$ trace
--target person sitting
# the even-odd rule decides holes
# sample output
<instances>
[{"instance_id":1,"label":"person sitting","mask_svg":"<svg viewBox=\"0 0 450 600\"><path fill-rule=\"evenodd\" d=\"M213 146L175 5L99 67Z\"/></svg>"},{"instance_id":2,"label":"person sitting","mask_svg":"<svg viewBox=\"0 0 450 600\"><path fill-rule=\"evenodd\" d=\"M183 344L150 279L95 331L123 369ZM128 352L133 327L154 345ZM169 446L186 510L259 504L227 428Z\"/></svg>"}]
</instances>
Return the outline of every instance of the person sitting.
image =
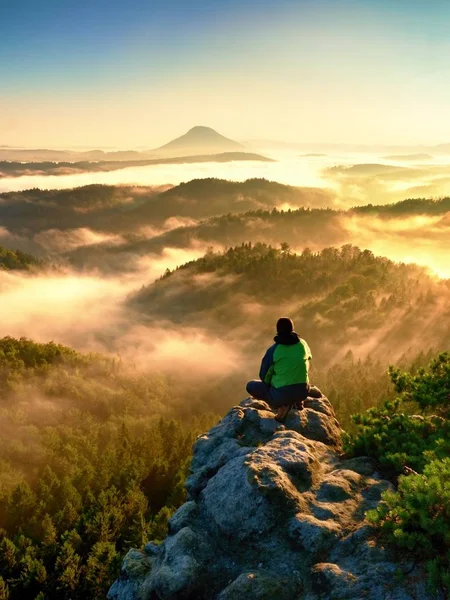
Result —
<instances>
[{"instance_id":1,"label":"person sitting","mask_svg":"<svg viewBox=\"0 0 450 600\"><path fill-rule=\"evenodd\" d=\"M253 398L266 401L276 412L275 419L281 422L285 419L289 411L294 405L300 409L308 395L319 397L323 396L319 389L309 385L308 371L312 357L310 349L306 341L301 338L294 330L294 323L290 318L284 317L278 320L276 325L277 333L274 339L275 343L267 351L262 360L260 371L260 380L252 380L247 383L246 390Z\"/></svg>"}]
</instances>

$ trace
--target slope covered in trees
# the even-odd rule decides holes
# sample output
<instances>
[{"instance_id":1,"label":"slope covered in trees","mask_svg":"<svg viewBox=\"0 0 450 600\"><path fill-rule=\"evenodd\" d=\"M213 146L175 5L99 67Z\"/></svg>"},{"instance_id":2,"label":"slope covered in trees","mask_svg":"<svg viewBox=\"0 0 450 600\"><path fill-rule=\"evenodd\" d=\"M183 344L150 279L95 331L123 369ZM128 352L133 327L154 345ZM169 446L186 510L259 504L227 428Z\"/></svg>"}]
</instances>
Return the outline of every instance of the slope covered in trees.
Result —
<instances>
[{"instance_id":1,"label":"slope covered in trees","mask_svg":"<svg viewBox=\"0 0 450 600\"><path fill-rule=\"evenodd\" d=\"M66 258L75 266L109 270L124 271L132 267L137 258L150 254L160 254L166 248L194 248L199 245L219 247L234 246L250 240L254 243L259 242L277 245L283 240L296 249L310 247L316 250L332 245L340 245L359 239L369 244L374 239L385 239L385 250L389 251L391 245L403 244L406 250L411 244L434 244L443 251L447 250L449 237L448 216L450 209L450 199L432 200L419 199L383 206L372 205L357 207L346 211L329 208L304 208L281 210L275 208L268 210L259 209L237 214L229 213L197 222L179 221L179 226L171 229L149 235L148 232L137 233L124 239L122 244L108 242L88 247L81 247L66 254ZM189 197L189 193L183 191L183 198Z\"/></svg>"},{"instance_id":2,"label":"slope covered in trees","mask_svg":"<svg viewBox=\"0 0 450 600\"><path fill-rule=\"evenodd\" d=\"M116 574L121 554L131 545L140 546L145 539L162 537L169 512L183 500L182 486L192 443L196 435L212 424L216 417L210 414L191 415L182 420L171 418L170 408L176 403L177 390L163 376L138 374L126 370L120 362L97 355L82 355L69 348L54 343L40 344L24 339L3 338L0 342L0 420L4 432L0 440L0 598L21 599L102 598Z\"/></svg>"},{"instance_id":3,"label":"slope covered in trees","mask_svg":"<svg viewBox=\"0 0 450 600\"><path fill-rule=\"evenodd\" d=\"M13 251L2 246L0 246L0 269L7 270L25 270L42 265L42 261L27 253L17 250Z\"/></svg>"},{"instance_id":4,"label":"slope covered in trees","mask_svg":"<svg viewBox=\"0 0 450 600\"><path fill-rule=\"evenodd\" d=\"M0 419L6 433L0 440L0 594L11 599L101 598L118 573L121 557L130 546L141 547L146 539L163 539L168 516L183 500L183 483L194 437L212 424L233 398L243 396L245 380L256 374L257 362L270 341L274 320L285 307L296 320L298 328L314 350L313 380L329 395L343 424L348 426L351 414L394 398L394 391L385 372L390 347L406 352L399 362L411 367L412 352L398 343L408 330L407 344L411 346L425 325L429 343L437 346L446 338L444 305L448 306L448 282L436 282L418 267L398 264L351 246L295 255L285 243L279 250L263 244L246 244L221 253L211 253L168 274L130 298L130 308L149 321L162 318L173 326L194 325L243 350L239 363L212 383L189 385L182 371L166 376L136 370L118 360L92 354L86 355L55 343L37 344L27 339L0 339ZM351 348L360 354L373 335L376 343L369 346L375 358L355 358ZM428 360L427 345L422 343L414 368ZM442 316L436 325L433 315L440 310ZM392 331L386 331L385 323L393 323Z\"/></svg>"},{"instance_id":5,"label":"slope covered in trees","mask_svg":"<svg viewBox=\"0 0 450 600\"><path fill-rule=\"evenodd\" d=\"M134 232L143 225L161 225L172 216L201 219L230 212L240 212L262 208L271 208L286 202L294 206L312 205L316 202L323 203L330 199L330 194L323 190L311 188L296 188L261 179L253 179L240 183L211 178L193 181L173 187L168 185L161 188L130 186L90 185L79 188L60 190L47 190L33 189L22 192L12 192L0 194L2 205L2 223L11 232L21 232L25 222L30 233L36 233L54 228L63 230L68 228L89 227L103 232L116 233Z\"/></svg>"},{"instance_id":6,"label":"slope covered in trees","mask_svg":"<svg viewBox=\"0 0 450 600\"><path fill-rule=\"evenodd\" d=\"M318 250L328 246L351 243L370 248L377 253L398 258L409 256L409 249L413 244L423 256L428 248L439 264L443 264L442 254L450 251L448 218L450 202L448 198L437 200L415 199L384 206L369 205L343 210L334 209L334 196L330 191L312 188L297 188L262 179L234 182L211 178L191 181L174 187L166 186L162 188L94 185L68 190L33 190L0 194L2 206L2 224L15 238L20 249L38 256L57 256L76 268L93 269L103 272L125 272L139 268L141 258L153 254L160 256L168 248L191 249L211 245L219 249L249 241L277 245L283 241L300 250L306 247Z\"/></svg>"},{"instance_id":7,"label":"slope covered in trees","mask_svg":"<svg viewBox=\"0 0 450 600\"><path fill-rule=\"evenodd\" d=\"M385 258L374 256L370 251L347 245L340 249L328 248L316 253L306 249L298 255L291 252L287 244L282 244L280 250L264 244L244 244L221 253L210 252L200 259L186 264L138 292L129 302L132 307L148 318L162 318L185 325L204 327L228 339L237 336L248 347L270 338L277 315L284 311L293 317L300 334L312 343L320 363L328 363L341 359L348 349L356 350L362 355L397 358L410 347L418 351L441 346L449 339L449 281L430 278L424 270L414 265L397 264Z\"/></svg>"}]
</instances>

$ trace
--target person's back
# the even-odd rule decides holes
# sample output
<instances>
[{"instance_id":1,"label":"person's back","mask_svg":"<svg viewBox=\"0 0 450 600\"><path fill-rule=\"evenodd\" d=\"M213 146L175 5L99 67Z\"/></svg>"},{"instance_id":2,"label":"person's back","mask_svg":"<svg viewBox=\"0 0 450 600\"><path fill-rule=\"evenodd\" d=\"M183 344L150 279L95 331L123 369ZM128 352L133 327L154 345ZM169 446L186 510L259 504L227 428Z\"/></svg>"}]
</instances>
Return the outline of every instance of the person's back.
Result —
<instances>
[{"instance_id":1,"label":"person's back","mask_svg":"<svg viewBox=\"0 0 450 600\"><path fill-rule=\"evenodd\" d=\"M293 332L287 336L277 335L275 339L276 343L273 347L273 372L269 381L264 381L274 387L279 388L292 385L308 383L309 360L311 359L311 352L306 341L300 338Z\"/></svg>"},{"instance_id":2,"label":"person's back","mask_svg":"<svg viewBox=\"0 0 450 600\"><path fill-rule=\"evenodd\" d=\"M294 403L301 406L302 401L306 398L310 390L308 373L310 361L312 357L310 349L306 341L299 337L295 331L292 320L288 318L280 318L277 323L277 334L274 339L275 343L267 351L261 363L260 380L250 381L247 385L247 392L255 398L265 400L274 408L278 409L276 418L282 421Z\"/></svg>"}]
</instances>

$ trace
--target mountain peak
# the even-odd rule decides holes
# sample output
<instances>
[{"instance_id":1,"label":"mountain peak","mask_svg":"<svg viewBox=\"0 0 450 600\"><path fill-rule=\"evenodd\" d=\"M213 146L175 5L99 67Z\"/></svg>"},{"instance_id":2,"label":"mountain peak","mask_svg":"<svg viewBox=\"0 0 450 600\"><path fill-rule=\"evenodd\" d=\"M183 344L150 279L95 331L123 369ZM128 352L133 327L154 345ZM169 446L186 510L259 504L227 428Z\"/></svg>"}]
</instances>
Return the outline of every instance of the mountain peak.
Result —
<instances>
[{"instance_id":1,"label":"mountain peak","mask_svg":"<svg viewBox=\"0 0 450 600\"><path fill-rule=\"evenodd\" d=\"M193 127L186 133L190 134L195 133L201 133L199 134L205 133L217 135L220 135L217 131L212 128L205 126L198 125Z\"/></svg>"},{"instance_id":2,"label":"mountain peak","mask_svg":"<svg viewBox=\"0 0 450 600\"><path fill-rule=\"evenodd\" d=\"M181 156L198 155L217 154L227 152L242 152L245 148L243 145L222 135L213 129L209 127L198 125L193 127L185 134L156 149L154 152L163 156Z\"/></svg>"}]
</instances>

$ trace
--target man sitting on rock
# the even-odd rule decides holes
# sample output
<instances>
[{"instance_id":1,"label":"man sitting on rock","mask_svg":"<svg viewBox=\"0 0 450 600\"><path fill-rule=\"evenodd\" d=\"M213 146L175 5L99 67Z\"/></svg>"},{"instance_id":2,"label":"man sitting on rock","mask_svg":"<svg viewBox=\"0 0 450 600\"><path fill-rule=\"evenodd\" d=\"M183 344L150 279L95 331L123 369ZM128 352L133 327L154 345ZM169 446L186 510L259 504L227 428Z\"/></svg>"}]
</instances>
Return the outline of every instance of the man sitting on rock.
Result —
<instances>
[{"instance_id":1,"label":"man sitting on rock","mask_svg":"<svg viewBox=\"0 0 450 600\"><path fill-rule=\"evenodd\" d=\"M308 395L315 397L322 397L320 390L309 384L308 371L312 356L308 344L295 333L293 321L289 318L283 317L277 321L277 334L274 339L275 343L267 351L261 363L260 380L251 380L246 387L247 391L253 398L266 401L272 408L276 409L275 419L281 422L285 419L289 411L294 405L300 409Z\"/></svg>"}]
</instances>

